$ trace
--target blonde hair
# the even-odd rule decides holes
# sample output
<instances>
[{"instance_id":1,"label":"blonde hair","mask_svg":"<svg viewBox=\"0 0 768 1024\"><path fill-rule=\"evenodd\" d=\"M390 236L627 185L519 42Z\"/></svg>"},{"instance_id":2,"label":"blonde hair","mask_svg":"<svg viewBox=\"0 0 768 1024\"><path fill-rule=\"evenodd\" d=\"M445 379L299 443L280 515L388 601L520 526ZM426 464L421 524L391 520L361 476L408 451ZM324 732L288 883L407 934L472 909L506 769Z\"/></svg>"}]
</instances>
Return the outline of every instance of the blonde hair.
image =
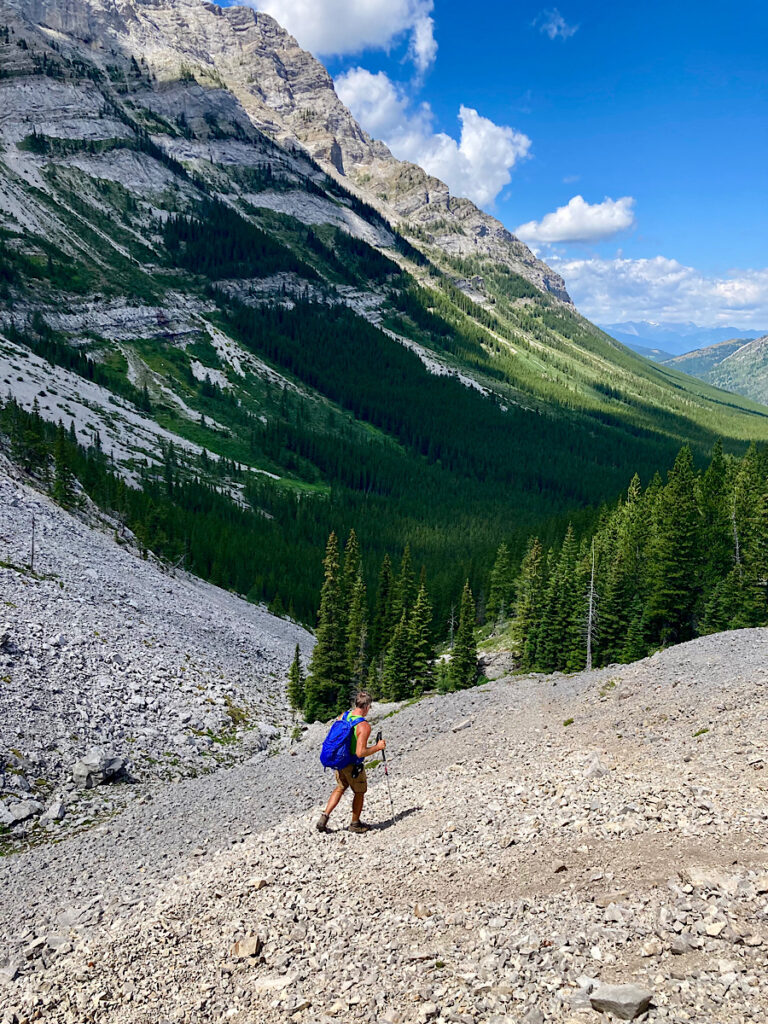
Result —
<instances>
[{"instance_id":1,"label":"blonde hair","mask_svg":"<svg viewBox=\"0 0 768 1024\"><path fill-rule=\"evenodd\" d=\"M358 691L355 698L355 707L364 708L369 708L372 704L372 696L366 691Z\"/></svg>"}]
</instances>

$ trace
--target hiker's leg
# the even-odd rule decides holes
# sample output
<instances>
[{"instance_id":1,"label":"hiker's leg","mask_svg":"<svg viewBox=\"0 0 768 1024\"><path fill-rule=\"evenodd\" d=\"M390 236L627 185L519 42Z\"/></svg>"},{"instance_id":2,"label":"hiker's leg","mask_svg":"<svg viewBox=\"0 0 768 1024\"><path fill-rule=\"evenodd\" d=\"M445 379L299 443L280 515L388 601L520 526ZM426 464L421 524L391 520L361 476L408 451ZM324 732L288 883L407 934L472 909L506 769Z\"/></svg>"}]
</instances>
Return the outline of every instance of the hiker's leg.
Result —
<instances>
[{"instance_id":1,"label":"hiker's leg","mask_svg":"<svg viewBox=\"0 0 768 1024\"><path fill-rule=\"evenodd\" d=\"M365 792L356 792L353 797L352 812L352 822L356 822L360 820L361 815L364 803L365 796Z\"/></svg>"},{"instance_id":2,"label":"hiker's leg","mask_svg":"<svg viewBox=\"0 0 768 1024\"><path fill-rule=\"evenodd\" d=\"M324 813L329 816L337 806L347 787L343 785L339 784L334 789L328 801Z\"/></svg>"}]
</instances>

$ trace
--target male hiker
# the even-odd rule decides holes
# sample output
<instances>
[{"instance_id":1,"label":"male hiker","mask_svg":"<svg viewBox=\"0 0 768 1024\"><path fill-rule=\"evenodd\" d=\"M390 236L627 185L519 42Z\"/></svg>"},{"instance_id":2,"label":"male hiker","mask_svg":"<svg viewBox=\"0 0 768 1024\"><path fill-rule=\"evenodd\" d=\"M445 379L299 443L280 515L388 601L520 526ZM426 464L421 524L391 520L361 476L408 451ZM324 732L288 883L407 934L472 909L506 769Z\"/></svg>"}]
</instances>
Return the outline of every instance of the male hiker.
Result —
<instances>
[{"instance_id":1,"label":"male hiker","mask_svg":"<svg viewBox=\"0 0 768 1024\"><path fill-rule=\"evenodd\" d=\"M316 824L317 830L326 832L329 817L338 804L346 789L350 787L353 791L352 820L348 830L354 833L363 833L370 830L370 826L360 820L367 788L366 772L363 766L363 759L386 749L386 743L383 739L368 747L371 730L370 724L365 720L373 700L367 692L359 691L356 696L354 708L342 715L334 722L323 746L321 761L325 766L335 768L337 784Z\"/></svg>"}]
</instances>

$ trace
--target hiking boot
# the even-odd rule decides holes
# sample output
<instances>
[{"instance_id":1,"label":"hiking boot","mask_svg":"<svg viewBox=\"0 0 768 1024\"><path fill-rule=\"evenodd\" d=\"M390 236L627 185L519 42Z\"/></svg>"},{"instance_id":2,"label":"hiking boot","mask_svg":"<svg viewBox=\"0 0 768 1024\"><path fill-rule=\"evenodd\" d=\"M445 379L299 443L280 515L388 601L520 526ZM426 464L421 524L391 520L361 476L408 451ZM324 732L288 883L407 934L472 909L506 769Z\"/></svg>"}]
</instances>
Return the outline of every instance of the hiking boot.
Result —
<instances>
[{"instance_id":1,"label":"hiking boot","mask_svg":"<svg viewBox=\"0 0 768 1024\"><path fill-rule=\"evenodd\" d=\"M353 821L348 827L348 831L353 833L360 834L367 833L373 827L361 821Z\"/></svg>"},{"instance_id":2,"label":"hiking boot","mask_svg":"<svg viewBox=\"0 0 768 1024\"><path fill-rule=\"evenodd\" d=\"M316 823L316 827L318 831L323 832L328 832L327 826L329 818L329 815L325 813L322 813Z\"/></svg>"}]
</instances>

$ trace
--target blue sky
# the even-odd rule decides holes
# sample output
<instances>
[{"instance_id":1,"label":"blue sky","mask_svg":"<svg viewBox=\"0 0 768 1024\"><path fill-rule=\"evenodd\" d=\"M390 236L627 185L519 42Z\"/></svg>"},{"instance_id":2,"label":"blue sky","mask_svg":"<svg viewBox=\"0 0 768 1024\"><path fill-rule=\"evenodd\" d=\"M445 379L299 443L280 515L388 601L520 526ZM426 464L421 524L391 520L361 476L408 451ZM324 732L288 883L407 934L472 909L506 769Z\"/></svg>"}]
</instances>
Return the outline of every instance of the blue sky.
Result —
<instances>
[{"instance_id":1,"label":"blue sky","mask_svg":"<svg viewBox=\"0 0 768 1024\"><path fill-rule=\"evenodd\" d=\"M563 274L576 301L586 314L602 322L642 319L768 328L768 4L752 2L734 6L702 2L589 3L566 0L558 5L493 1L469 5L451 0L251 0L256 7L269 11L328 66L340 95L371 134L384 139L396 155L415 160L497 216Z\"/></svg>"}]
</instances>

